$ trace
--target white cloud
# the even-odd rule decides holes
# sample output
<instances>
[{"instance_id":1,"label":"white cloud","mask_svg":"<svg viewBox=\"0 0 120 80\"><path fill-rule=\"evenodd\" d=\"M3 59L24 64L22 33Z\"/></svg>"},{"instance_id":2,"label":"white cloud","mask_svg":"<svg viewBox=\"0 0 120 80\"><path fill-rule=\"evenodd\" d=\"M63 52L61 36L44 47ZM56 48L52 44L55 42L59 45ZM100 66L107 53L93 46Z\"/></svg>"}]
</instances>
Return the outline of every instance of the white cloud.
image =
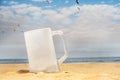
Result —
<instances>
[{"instance_id":1,"label":"white cloud","mask_svg":"<svg viewBox=\"0 0 120 80\"><path fill-rule=\"evenodd\" d=\"M8 2L4 0L2 3L4 3L4 4Z\"/></svg>"},{"instance_id":2,"label":"white cloud","mask_svg":"<svg viewBox=\"0 0 120 80\"><path fill-rule=\"evenodd\" d=\"M107 39L109 39L109 37L112 33L113 32L109 30L115 30L116 26L115 28L114 26L116 23L118 27L120 24L120 23L116 21L118 21L120 20L120 16L119 14L120 12L118 7L116 7L109 5L86 5L80 6L81 10L79 12L76 8L76 6L75 6L60 8L57 10L48 9L46 10L41 9L41 7L38 7L30 5L24 4L22 4L18 5L14 5L10 7L3 7L3 9L1 13L0 13L3 17L2 20L6 20L10 21L11 20L14 22L16 22L16 19L18 22L22 22L20 24L24 23L24 24L28 25L32 23L34 25L38 24L39 22L44 24L45 23L49 24L53 24L57 26L62 26L61 29L66 30L64 31L68 30L66 34L67 34L69 38L72 34L73 36L69 39L72 40L73 38L73 44L75 41L80 43L80 41L84 41L84 42L88 41L89 43L90 39L92 41L96 40L103 41ZM17 13L18 14L14 14L13 11ZM76 36L76 37L74 36L75 34ZM80 36L80 40L79 38ZM85 39L87 40L84 40ZM77 40L79 41L76 41Z\"/></svg>"},{"instance_id":3,"label":"white cloud","mask_svg":"<svg viewBox=\"0 0 120 80\"><path fill-rule=\"evenodd\" d=\"M117 25L116 26L119 27L120 25L120 23L115 21L116 20L120 20L119 16L120 17L119 13L118 15L119 11L119 8L113 7L115 6L103 5L83 5L85 6L81 6L81 11L79 13L78 17L74 20L72 25L70 25L75 27L67 28L72 32L74 32L69 35L69 36L72 35L72 38L69 39L78 40L77 42L81 40L85 41L86 43L86 40L84 40L85 39L87 39L88 42L92 39L93 42L100 41L110 40L110 36L113 32L109 29L113 28L114 31L115 28L115 24L119 24ZM76 35L76 38L74 38L74 35ZM87 36L89 37L84 37ZM75 40L74 42L76 42ZM75 31L72 31L73 30ZM80 36L80 39L79 38Z\"/></svg>"},{"instance_id":4,"label":"white cloud","mask_svg":"<svg viewBox=\"0 0 120 80\"><path fill-rule=\"evenodd\" d=\"M37 2L42 2L46 0L44 0L31 0Z\"/></svg>"},{"instance_id":5,"label":"white cloud","mask_svg":"<svg viewBox=\"0 0 120 80\"><path fill-rule=\"evenodd\" d=\"M69 0L66 0L65 3L69 3Z\"/></svg>"},{"instance_id":6,"label":"white cloud","mask_svg":"<svg viewBox=\"0 0 120 80\"><path fill-rule=\"evenodd\" d=\"M67 7L59 9L60 13L61 13L66 17L68 17L77 12L76 7L74 6L70 7Z\"/></svg>"},{"instance_id":7,"label":"white cloud","mask_svg":"<svg viewBox=\"0 0 120 80\"><path fill-rule=\"evenodd\" d=\"M41 13L41 8L39 7L37 7L25 4L19 4L17 5L13 5L9 7L6 7L2 6L1 9L2 7L1 12L0 14L2 19L0 20L7 22L11 22L12 21L14 23L18 23L22 25L25 23L29 22L27 21L33 21L30 19L33 19L33 17L38 17L38 19Z\"/></svg>"},{"instance_id":8,"label":"white cloud","mask_svg":"<svg viewBox=\"0 0 120 80\"><path fill-rule=\"evenodd\" d=\"M18 2L12 1L11 0L9 4L13 5L18 4Z\"/></svg>"},{"instance_id":9,"label":"white cloud","mask_svg":"<svg viewBox=\"0 0 120 80\"><path fill-rule=\"evenodd\" d=\"M101 1L101 4L105 4L105 1Z\"/></svg>"},{"instance_id":10,"label":"white cloud","mask_svg":"<svg viewBox=\"0 0 120 80\"><path fill-rule=\"evenodd\" d=\"M47 2L51 3L53 1L51 0L33 0L31 1L38 2Z\"/></svg>"},{"instance_id":11,"label":"white cloud","mask_svg":"<svg viewBox=\"0 0 120 80\"><path fill-rule=\"evenodd\" d=\"M31 29L42 28L45 26L48 26L53 28L54 30L59 29L63 30L65 34L65 37L67 41L69 44L69 49L72 50L78 50L82 47L87 47L89 43L92 47L92 45L100 44L98 45L107 44L105 45L109 44L114 43L114 42L119 44L120 36L119 38L120 32L120 27L119 29L120 23L120 8L115 6L102 4L100 5L83 5L78 7L80 7L80 11L77 10L76 6L67 7L61 8L59 8L56 10L48 8L49 9L43 9L40 7L35 6L26 4L18 4L16 5L9 6L4 6L0 7L2 8L0 12L0 25L3 25L6 30L11 29L7 27L12 23L18 24L18 23L23 26L21 27L26 29L25 30ZM13 42L17 39L9 39L12 40L7 42L9 43ZM9 23L5 26L4 25L7 22ZM11 32L11 34L14 34L14 32ZM9 26L12 28L15 28L11 26ZM93 46L93 48L97 48L95 47ZM8 37L10 35L9 33ZM6 41L8 39L7 37ZM21 40L23 40L22 38ZM0 27L1 29L1 26ZM20 41L20 38L19 39Z\"/></svg>"}]
</instances>

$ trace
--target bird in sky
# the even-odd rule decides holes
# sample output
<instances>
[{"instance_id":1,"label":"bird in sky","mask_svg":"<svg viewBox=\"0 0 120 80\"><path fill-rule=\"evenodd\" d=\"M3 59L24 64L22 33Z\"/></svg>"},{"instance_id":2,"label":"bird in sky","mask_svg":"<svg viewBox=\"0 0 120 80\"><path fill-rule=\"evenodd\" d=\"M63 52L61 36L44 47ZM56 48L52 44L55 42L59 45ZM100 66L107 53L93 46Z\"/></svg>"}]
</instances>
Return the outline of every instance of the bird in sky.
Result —
<instances>
[{"instance_id":1,"label":"bird in sky","mask_svg":"<svg viewBox=\"0 0 120 80\"><path fill-rule=\"evenodd\" d=\"M80 7L78 5L77 9L80 11ZM79 4L79 0L76 0L76 3Z\"/></svg>"},{"instance_id":2,"label":"bird in sky","mask_svg":"<svg viewBox=\"0 0 120 80\"><path fill-rule=\"evenodd\" d=\"M76 3L79 4L79 0L76 0Z\"/></svg>"},{"instance_id":3,"label":"bird in sky","mask_svg":"<svg viewBox=\"0 0 120 80\"><path fill-rule=\"evenodd\" d=\"M80 7L77 7L78 10L80 10Z\"/></svg>"}]
</instances>

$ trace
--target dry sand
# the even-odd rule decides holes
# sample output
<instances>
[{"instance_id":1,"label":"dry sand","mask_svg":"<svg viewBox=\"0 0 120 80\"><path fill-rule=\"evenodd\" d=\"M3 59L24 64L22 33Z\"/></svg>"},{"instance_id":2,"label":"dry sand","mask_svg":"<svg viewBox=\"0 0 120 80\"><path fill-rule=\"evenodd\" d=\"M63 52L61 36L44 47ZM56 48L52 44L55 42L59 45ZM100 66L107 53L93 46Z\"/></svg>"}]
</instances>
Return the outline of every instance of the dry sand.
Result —
<instances>
[{"instance_id":1,"label":"dry sand","mask_svg":"<svg viewBox=\"0 0 120 80\"><path fill-rule=\"evenodd\" d=\"M64 64L60 66L61 68L61 72L59 73L41 73L41 72L36 74L34 73L30 73L28 69L28 65L26 64L0 64L0 80L120 80L120 63L82 63L78 64Z\"/></svg>"}]
</instances>

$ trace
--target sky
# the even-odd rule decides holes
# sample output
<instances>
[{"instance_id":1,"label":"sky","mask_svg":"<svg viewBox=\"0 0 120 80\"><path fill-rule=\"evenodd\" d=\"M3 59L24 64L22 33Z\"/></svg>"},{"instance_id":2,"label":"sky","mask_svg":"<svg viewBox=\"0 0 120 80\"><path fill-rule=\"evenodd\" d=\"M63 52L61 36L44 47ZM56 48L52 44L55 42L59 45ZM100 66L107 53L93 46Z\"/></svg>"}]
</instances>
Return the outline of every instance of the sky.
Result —
<instances>
[{"instance_id":1,"label":"sky","mask_svg":"<svg viewBox=\"0 0 120 80\"><path fill-rule=\"evenodd\" d=\"M27 31L35 29L45 28L49 27L53 30L62 30L64 33L64 37L68 51L69 55L69 57L120 57L120 5L120 0L79 0L79 4L76 4L75 0L49 0L49 3L44 0L0 0L0 59L12 58L16 59L22 59L27 58L27 54L25 45L24 36L24 32ZM58 36L56 36L55 38L54 36L54 40L56 51L56 53L58 57L63 55L63 48L61 44L60 40Z\"/></svg>"}]
</instances>

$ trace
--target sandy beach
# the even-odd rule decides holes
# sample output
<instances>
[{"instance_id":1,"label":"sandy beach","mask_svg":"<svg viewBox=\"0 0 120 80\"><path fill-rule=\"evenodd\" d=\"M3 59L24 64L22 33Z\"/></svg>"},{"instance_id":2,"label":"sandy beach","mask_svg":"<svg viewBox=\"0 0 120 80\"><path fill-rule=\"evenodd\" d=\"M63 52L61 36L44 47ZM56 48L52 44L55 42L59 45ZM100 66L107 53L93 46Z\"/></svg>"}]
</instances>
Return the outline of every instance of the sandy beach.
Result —
<instances>
[{"instance_id":1,"label":"sandy beach","mask_svg":"<svg viewBox=\"0 0 120 80\"><path fill-rule=\"evenodd\" d=\"M59 73L43 73L41 72L36 74L34 73L30 73L28 69L28 64L0 64L0 80L120 80L120 63L81 63L79 64L63 64L60 66L61 70L61 72Z\"/></svg>"}]
</instances>

